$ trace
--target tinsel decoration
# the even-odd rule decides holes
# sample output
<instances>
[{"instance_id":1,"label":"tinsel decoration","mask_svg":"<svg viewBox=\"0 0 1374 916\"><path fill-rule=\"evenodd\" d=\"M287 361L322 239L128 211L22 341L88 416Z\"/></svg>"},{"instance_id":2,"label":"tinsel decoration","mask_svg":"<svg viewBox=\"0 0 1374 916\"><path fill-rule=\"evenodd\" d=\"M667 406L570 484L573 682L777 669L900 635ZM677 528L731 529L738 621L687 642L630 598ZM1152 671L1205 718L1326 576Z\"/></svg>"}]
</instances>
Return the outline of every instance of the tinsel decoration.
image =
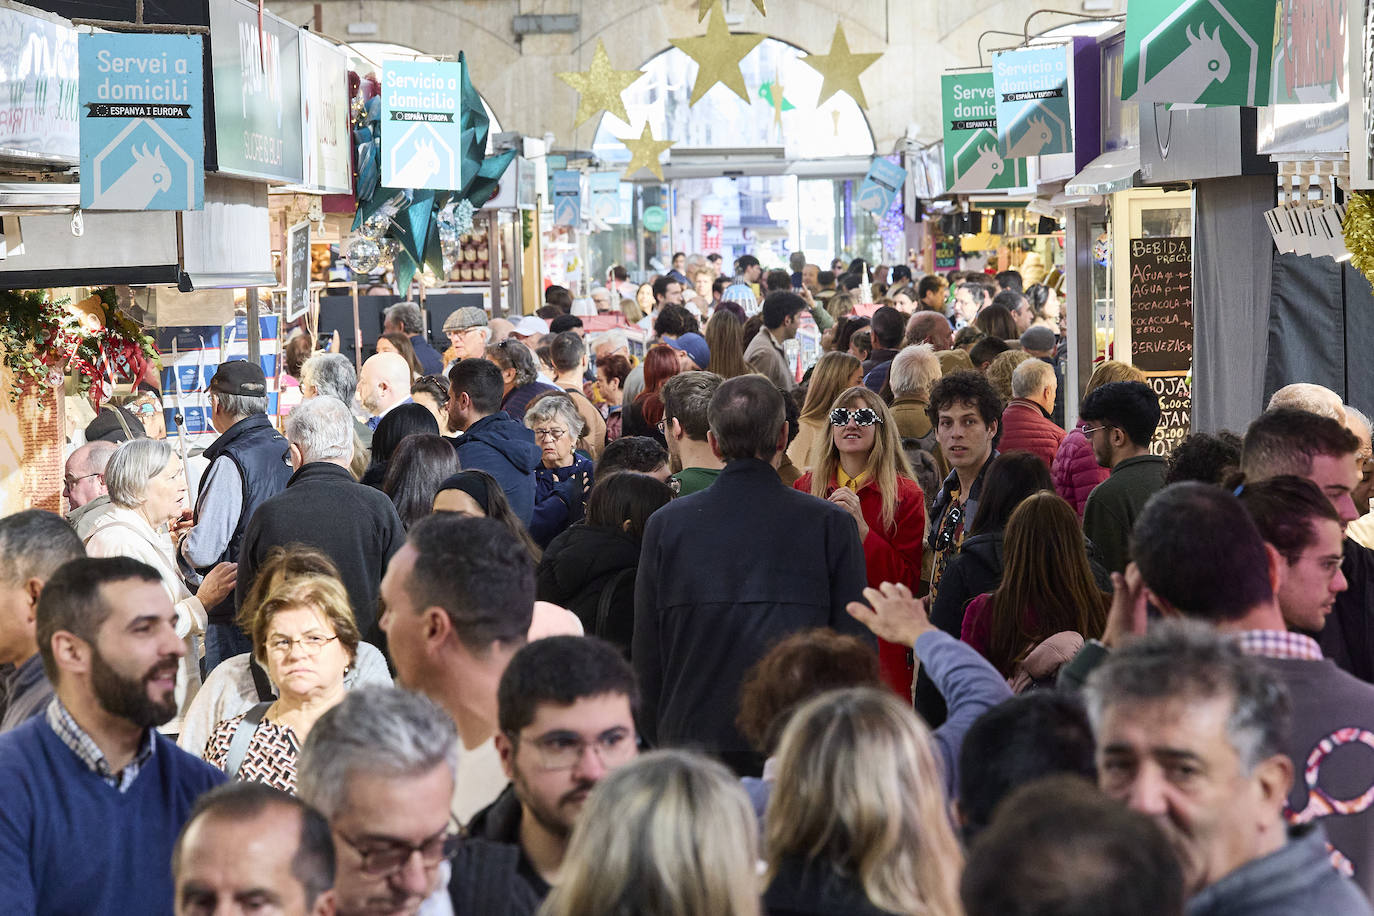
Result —
<instances>
[{"instance_id":1,"label":"tinsel decoration","mask_svg":"<svg viewBox=\"0 0 1374 916\"><path fill-rule=\"evenodd\" d=\"M1374 287L1374 192L1354 192L1348 194L1346 200L1346 213L1342 225L1344 239L1346 247L1351 253L1351 265L1362 272Z\"/></svg>"},{"instance_id":2,"label":"tinsel decoration","mask_svg":"<svg viewBox=\"0 0 1374 916\"><path fill-rule=\"evenodd\" d=\"M436 278L444 276L444 247L440 237L441 213L450 206L465 203L474 210L481 207L495 194L500 180L516 153L514 149L489 157L485 153L490 124L481 100L470 81L463 52L458 53L462 71L462 167L464 187L458 191L423 189L393 189L380 186L380 97L372 96L361 108L363 122L355 125L354 135L358 161L357 190L358 209L352 229L357 233L378 211L388 210L388 225L382 237L371 240L378 243L378 264L383 263L381 243L392 238L401 245L393 263L399 293L405 296L415 275L428 266Z\"/></svg>"}]
</instances>

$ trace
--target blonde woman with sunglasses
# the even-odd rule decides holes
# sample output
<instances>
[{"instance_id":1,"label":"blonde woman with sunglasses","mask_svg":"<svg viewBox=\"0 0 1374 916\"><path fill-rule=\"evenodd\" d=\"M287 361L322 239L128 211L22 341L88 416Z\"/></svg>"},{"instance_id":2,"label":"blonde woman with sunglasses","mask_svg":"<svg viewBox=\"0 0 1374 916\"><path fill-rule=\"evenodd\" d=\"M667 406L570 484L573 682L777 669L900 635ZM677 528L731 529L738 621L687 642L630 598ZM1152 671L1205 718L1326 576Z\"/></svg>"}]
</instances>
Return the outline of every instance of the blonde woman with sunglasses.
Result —
<instances>
[{"instance_id":1,"label":"blonde woman with sunglasses","mask_svg":"<svg viewBox=\"0 0 1374 916\"><path fill-rule=\"evenodd\" d=\"M905 457L893 417L880 396L860 385L843 390L831 405L828 434L818 441L812 453L813 467L794 484L795 488L832 502L847 510L856 522L864 550L868 585L875 588L883 582L902 583L917 593L921 576L925 514L924 496ZM903 697L910 697L913 671L906 648L879 640L881 678Z\"/></svg>"}]
</instances>

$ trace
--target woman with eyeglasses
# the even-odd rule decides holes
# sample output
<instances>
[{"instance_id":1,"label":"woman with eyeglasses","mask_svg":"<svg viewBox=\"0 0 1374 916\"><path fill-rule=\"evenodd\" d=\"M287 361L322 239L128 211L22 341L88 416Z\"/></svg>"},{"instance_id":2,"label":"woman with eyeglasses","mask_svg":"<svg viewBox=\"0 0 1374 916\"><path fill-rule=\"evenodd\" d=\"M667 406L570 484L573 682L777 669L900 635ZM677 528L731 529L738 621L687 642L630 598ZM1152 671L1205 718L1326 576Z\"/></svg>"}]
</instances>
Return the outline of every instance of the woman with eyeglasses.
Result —
<instances>
[{"instance_id":1,"label":"woman with eyeglasses","mask_svg":"<svg viewBox=\"0 0 1374 916\"><path fill-rule=\"evenodd\" d=\"M920 584L925 526L925 498L908 463L889 409L877 394L859 385L842 391L831 404L829 435L818 443L812 454L812 469L794 484L794 488L837 504L854 518L864 550L868 585L877 588L882 582L903 583L916 592ZM879 641L880 668L883 681L902 697L910 697L913 671L906 647Z\"/></svg>"},{"instance_id":2,"label":"woman with eyeglasses","mask_svg":"<svg viewBox=\"0 0 1374 916\"><path fill-rule=\"evenodd\" d=\"M564 392L553 392L533 401L525 412L524 423L531 431L542 454L541 465L535 470L535 498L533 515L529 527L530 535L541 548L546 548L555 536L583 517L586 499L592 485L594 465L590 458L575 451L575 445L583 427L582 417L571 397Z\"/></svg>"},{"instance_id":3,"label":"woman with eyeglasses","mask_svg":"<svg viewBox=\"0 0 1374 916\"><path fill-rule=\"evenodd\" d=\"M284 580L259 603L249 626L254 655L278 689L277 700L254 705L248 712L221 721L212 732L205 749L204 760L224 770L233 780L261 782L290 793L295 793L298 753L310 730L322 715L342 701L346 693L345 676L356 660L360 637L346 591L336 577L318 574L307 574Z\"/></svg>"}]
</instances>

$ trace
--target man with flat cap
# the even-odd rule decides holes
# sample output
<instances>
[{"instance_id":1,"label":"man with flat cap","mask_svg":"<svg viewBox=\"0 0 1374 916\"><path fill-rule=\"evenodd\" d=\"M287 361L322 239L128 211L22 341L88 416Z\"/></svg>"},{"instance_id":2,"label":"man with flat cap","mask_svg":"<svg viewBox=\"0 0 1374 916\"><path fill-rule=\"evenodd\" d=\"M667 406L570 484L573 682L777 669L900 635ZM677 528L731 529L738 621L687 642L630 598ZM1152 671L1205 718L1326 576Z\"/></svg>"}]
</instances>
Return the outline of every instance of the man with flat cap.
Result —
<instances>
[{"instance_id":1,"label":"man with flat cap","mask_svg":"<svg viewBox=\"0 0 1374 916\"><path fill-rule=\"evenodd\" d=\"M266 414L268 406L267 387L263 370L255 361L235 360L220 364L210 384L211 423L220 436L203 454L210 464L202 480L194 511L194 524L179 542L178 557L185 571L208 570L221 562L237 562L243 533L254 510L267 499L283 491L291 475L288 440L273 428ZM209 610L205 641L205 675L223 660L252 650L251 641L234 623L235 601L233 593Z\"/></svg>"},{"instance_id":2,"label":"man with flat cap","mask_svg":"<svg viewBox=\"0 0 1374 916\"><path fill-rule=\"evenodd\" d=\"M491 335L488 316L484 309L471 306L455 309L446 319L442 328L452 345L450 351L444 355L452 358L445 364L445 371L459 360L466 358L485 358L485 349Z\"/></svg>"}]
</instances>

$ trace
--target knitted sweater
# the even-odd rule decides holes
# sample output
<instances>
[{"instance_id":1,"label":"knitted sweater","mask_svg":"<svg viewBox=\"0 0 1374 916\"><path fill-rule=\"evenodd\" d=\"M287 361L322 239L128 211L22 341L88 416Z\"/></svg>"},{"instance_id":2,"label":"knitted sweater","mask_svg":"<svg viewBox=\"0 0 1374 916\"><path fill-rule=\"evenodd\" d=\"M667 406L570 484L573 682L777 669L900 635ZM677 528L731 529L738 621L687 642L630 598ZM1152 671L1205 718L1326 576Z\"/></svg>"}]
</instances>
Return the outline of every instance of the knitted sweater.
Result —
<instances>
[{"instance_id":1,"label":"knitted sweater","mask_svg":"<svg viewBox=\"0 0 1374 916\"><path fill-rule=\"evenodd\" d=\"M128 913L172 914L173 886L170 865L172 846L198 795L226 780L223 773L185 753L160 734L153 734L154 751L126 792L119 792L88 768L40 716L0 737L0 904L5 913L45 916L121 916Z\"/></svg>"}]
</instances>

